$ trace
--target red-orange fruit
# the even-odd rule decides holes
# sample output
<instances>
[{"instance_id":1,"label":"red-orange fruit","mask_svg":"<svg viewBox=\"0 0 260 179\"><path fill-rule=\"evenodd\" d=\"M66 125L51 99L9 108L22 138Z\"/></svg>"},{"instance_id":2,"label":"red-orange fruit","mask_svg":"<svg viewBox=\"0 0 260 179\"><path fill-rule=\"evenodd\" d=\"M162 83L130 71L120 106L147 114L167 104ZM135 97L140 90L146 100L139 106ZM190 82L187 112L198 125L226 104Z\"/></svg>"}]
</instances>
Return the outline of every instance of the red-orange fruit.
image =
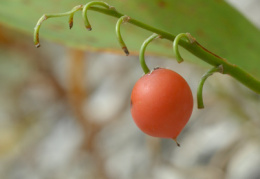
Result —
<instances>
[{"instance_id":1,"label":"red-orange fruit","mask_svg":"<svg viewBox=\"0 0 260 179\"><path fill-rule=\"evenodd\" d=\"M155 70L150 73L143 76L138 80L134 87L132 91L131 98L131 113L134 120L137 126L145 133L151 136L165 138L169 138L176 139L188 121L192 113L193 105L193 99L191 90L184 78L177 73L171 70L167 69L160 68Z\"/></svg>"}]
</instances>

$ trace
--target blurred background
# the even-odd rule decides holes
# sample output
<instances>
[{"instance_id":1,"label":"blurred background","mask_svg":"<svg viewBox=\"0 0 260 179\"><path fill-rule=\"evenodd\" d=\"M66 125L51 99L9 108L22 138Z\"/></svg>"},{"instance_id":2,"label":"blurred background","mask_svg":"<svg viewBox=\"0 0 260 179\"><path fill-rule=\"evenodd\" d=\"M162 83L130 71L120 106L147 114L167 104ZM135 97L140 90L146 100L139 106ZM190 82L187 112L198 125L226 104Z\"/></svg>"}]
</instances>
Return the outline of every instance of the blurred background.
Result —
<instances>
[{"instance_id":1,"label":"blurred background","mask_svg":"<svg viewBox=\"0 0 260 179\"><path fill-rule=\"evenodd\" d=\"M205 109L197 110L196 105L196 88L201 77L207 70L205 66L194 63L186 62L179 64L172 58L158 56L147 55L146 61L151 68L159 66L172 69L182 75L188 82L192 90L195 102L192 117L178 139L182 147L177 147L173 140L150 137L141 132L133 122L130 111L130 97L132 88L137 80L143 75L136 51L127 57L119 50L88 50L52 41L47 38L41 38L41 48L35 49L32 39L32 33L28 33L5 23L0 23L0 175L0 179L149 179L260 179L260 96L251 91L227 75L216 74L209 78L204 87L204 97ZM238 10L252 23L260 30L260 0L229 0L228 3ZM5 18L1 12L0 21ZM3 0L0 6L4 7L5 3ZM62 19L50 19L58 22ZM44 27L40 33L44 35ZM56 11L63 12L64 8ZM38 19L41 15L33 18Z\"/></svg>"}]
</instances>

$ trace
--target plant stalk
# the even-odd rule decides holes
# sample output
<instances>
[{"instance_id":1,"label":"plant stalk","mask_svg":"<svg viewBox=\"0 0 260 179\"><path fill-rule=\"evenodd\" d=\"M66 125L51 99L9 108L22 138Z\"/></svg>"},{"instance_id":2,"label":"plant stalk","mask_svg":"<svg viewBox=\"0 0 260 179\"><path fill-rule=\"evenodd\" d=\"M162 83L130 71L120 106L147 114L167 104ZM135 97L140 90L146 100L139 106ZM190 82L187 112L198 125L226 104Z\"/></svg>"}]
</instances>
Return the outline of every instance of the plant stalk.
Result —
<instances>
[{"instance_id":1,"label":"plant stalk","mask_svg":"<svg viewBox=\"0 0 260 179\"><path fill-rule=\"evenodd\" d=\"M183 40L180 40L179 44L184 48L197 57L211 65L215 66L219 66L222 65L223 67L223 74L227 74L231 76L246 86L250 89L259 94L260 94L260 81L255 78L251 75L236 65L230 63L224 59L211 52L205 48L196 41L194 42L196 43L190 43ZM173 35L167 32L157 28L153 27L135 19L131 18L130 18L128 22L134 25L151 32L158 34L162 38L167 39L173 42L176 36ZM92 7L88 9L91 10L95 11L111 16L118 18L125 15L120 13L113 9L107 9L96 7Z\"/></svg>"}]
</instances>

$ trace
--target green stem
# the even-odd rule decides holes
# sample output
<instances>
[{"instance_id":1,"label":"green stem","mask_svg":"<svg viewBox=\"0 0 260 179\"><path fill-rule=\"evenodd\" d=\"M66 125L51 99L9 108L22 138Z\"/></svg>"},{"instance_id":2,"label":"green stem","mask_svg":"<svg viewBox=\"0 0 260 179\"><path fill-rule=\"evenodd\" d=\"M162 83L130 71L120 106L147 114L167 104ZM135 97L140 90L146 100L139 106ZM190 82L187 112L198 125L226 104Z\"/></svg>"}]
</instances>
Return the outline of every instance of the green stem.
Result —
<instances>
[{"instance_id":1,"label":"green stem","mask_svg":"<svg viewBox=\"0 0 260 179\"><path fill-rule=\"evenodd\" d=\"M179 42L181 39L182 38L186 37L185 38L189 41L187 42L191 43L195 42L193 41L188 37L191 36L187 33L180 33L182 34L178 34L174 40L173 43L173 49L176 56L177 62L179 63L183 62L183 59L180 54L178 48Z\"/></svg>"},{"instance_id":2,"label":"green stem","mask_svg":"<svg viewBox=\"0 0 260 179\"><path fill-rule=\"evenodd\" d=\"M161 38L164 38L173 41L175 38L175 36L170 33L167 32L162 30L146 24L142 22L132 18L130 18L128 22L136 26L149 31L152 32L157 33L155 34L160 34ZM123 16L125 15L121 13L112 9L111 10L97 7L90 7L89 10L91 10L105 14L111 16L118 18L121 18L119 17Z\"/></svg>"},{"instance_id":3,"label":"green stem","mask_svg":"<svg viewBox=\"0 0 260 179\"><path fill-rule=\"evenodd\" d=\"M86 29L88 29L90 32L92 29L92 28L89 22L87 15L87 11L91 6L96 5L101 6L108 9L109 9L113 8L106 3L101 1L93 1L88 3L84 6L82 13L82 17L83 17Z\"/></svg>"},{"instance_id":4,"label":"green stem","mask_svg":"<svg viewBox=\"0 0 260 179\"><path fill-rule=\"evenodd\" d=\"M42 23L49 18L60 17L66 16L71 15L72 15L72 16L70 16L70 22L72 19L72 24L73 22L73 15L76 11L82 10L83 5L79 5L77 6L76 6L70 11L64 13L50 14L44 14L38 21L34 29L34 43L37 48L40 47L39 38L39 31ZM70 25L71 27L71 24Z\"/></svg>"},{"instance_id":5,"label":"green stem","mask_svg":"<svg viewBox=\"0 0 260 179\"><path fill-rule=\"evenodd\" d=\"M74 7L71 11L67 12L66 15L70 13L71 13L69 19L69 28L71 29L73 26L73 19L75 12L76 12L83 9L83 5L79 5L75 7Z\"/></svg>"},{"instance_id":6,"label":"green stem","mask_svg":"<svg viewBox=\"0 0 260 179\"><path fill-rule=\"evenodd\" d=\"M145 51L148 44L153 40L159 36L158 34L152 34L151 36L144 41L141 47L139 55L139 58L141 66L145 74L148 74L150 71L146 64L145 59Z\"/></svg>"},{"instance_id":7,"label":"green stem","mask_svg":"<svg viewBox=\"0 0 260 179\"><path fill-rule=\"evenodd\" d=\"M125 22L129 21L130 18L129 17L125 15L126 16L121 16L118 20L116 24L116 33L119 43L121 47L125 53L127 57L129 54L129 52L127 47L122 37L120 29L122 23Z\"/></svg>"},{"instance_id":8,"label":"green stem","mask_svg":"<svg viewBox=\"0 0 260 179\"><path fill-rule=\"evenodd\" d=\"M218 67L214 67L205 73L202 77L199 83L197 91L197 104L199 109L204 108L203 97L202 95L204 83L205 83L206 79L214 73L217 72L222 72L222 66L216 66Z\"/></svg>"},{"instance_id":9,"label":"green stem","mask_svg":"<svg viewBox=\"0 0 260 179\"><path fill-rule=\"evenodd\" d=\"M187 42L183 40L179 40L179 45L180 45L191 53L199 58L204 61L214 66L218 66L222 65L223 69L223 74L228 74L233 77L252 90L259 94L260 94L260 81L255 78L248 73L237 66L228 62L224 59L216 55L208 50L202 46L196 41L193 43ZM88 21L86 13L87 9L99 12L114 17L119 18L124 15L112 8L114 7L103 5L107 3L94 1L92 5L100 5L106 8L102 8L89 6L86 9L86 4L84 7L85 9L83 13L83 17L88 26ZM146 30L160 35L161 38L167 39L174 42L175 36L167 32L148 25L132 18L127 22ZM70 15L78 10L80 10L83 8L78 8L80 9L73 10L66 13L63 13L51 15L43 15L39 20L35 28L34 35L34 42L37 48L39 45L39 32L40 26L45 19L52 17L59 17L67 15Z\"/></svg>"},{"instance_id":10,"label":"green stem","mask_svg":"<svg viewBox=\"0 0 260 179\"><path fill-rule=\"evenodd\" d=\"M202 46L196 41L194 43L190 43L180 39L179 44L180 45L194 55L211 65L216 66L222 65L223 67L223 74L228 74L234 78L239 81L250 89L254 91L259 94L260 94L260 81L256 79L251 75L242 69L235 65L230 63L224 59L211 52ZM163 38L167 39L174 42L175 36L167 32L148 25L132 18L127 22L151 32L158 34ZM116 11L105 9L95 7L91 7L90 9L104 14L118 18L119 18L124 15Z\"/></svg>"}]
</instances>

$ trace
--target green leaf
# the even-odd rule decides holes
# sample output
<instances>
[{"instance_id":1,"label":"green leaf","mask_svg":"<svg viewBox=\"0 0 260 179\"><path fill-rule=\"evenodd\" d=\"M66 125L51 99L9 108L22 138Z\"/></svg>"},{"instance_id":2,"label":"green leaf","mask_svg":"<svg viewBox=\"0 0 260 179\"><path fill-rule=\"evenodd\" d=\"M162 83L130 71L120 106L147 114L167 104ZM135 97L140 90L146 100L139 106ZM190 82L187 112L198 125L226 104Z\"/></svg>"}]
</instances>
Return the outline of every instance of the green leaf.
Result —
<instances>
[{"instance_id":1,"label":"green leaf","mask_svg":"<svg viewBox=\"0 0 260 179\"><path fill-rule=\"evenodd\" d=\"M106 2L113 6L120 12L145 23L176 35L183 32L189 32L206 48L251 73L259 79L260 77L260 72L259 68L260 64L260 40L259 42L260 31L254 26L244 17L224 1L220 0L184 0L180 1L176 0L126 0L122 1L116 0L107 0ZM45 39L72 47L87 50L107 50L124 54L117 41L115 31L115 26L117 19L96 12L90 11L88 13L89 20L93 28L92 32L86 31L80 11L75 14L74 21L74 26L70 31L68 23L68 17L54 18L49 19L43 23L40 32L40 40ZM30 33L33 37L33 29L40 17L44 14L57 13L69 11L75 6L81 4L85 4L91 1L73 0L54 1L52 0L39 1L21 0L9 0L7 1L0 1L0 23ZM123 37L131 54L137 54L142 43L152 33L126 23L122 25L121 29ZM164 40L156 40L146 49L152 54L168 56L174 56L172 49L172 42ZM202 61L197 59L188 53L183 53L184 60L194 62L200 64L206 64Z\"/></svg>"}]
</instances>

